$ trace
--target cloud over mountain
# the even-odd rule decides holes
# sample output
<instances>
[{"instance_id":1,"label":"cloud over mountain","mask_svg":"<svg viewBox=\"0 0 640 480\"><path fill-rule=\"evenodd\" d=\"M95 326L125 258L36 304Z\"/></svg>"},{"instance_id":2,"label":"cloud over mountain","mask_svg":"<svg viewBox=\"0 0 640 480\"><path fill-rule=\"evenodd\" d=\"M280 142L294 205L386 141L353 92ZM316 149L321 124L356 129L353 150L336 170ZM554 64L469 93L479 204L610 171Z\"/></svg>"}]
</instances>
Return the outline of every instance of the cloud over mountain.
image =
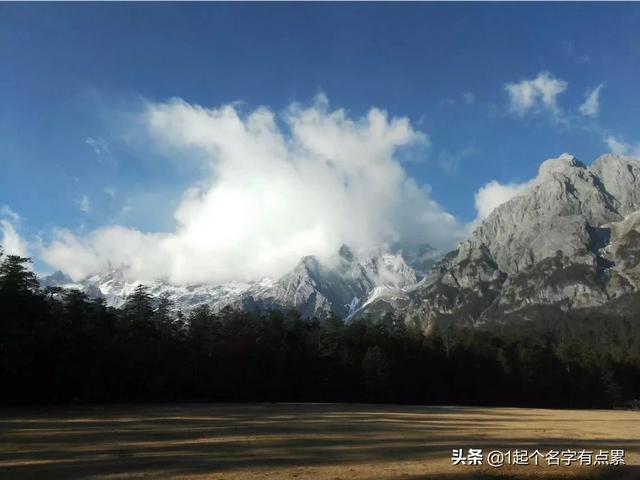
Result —
<instances>
[{"instance_id":1,"label":"cloud over mountain","mask_svg":"<svg viewBox=\"0 0 640 480\"><path fill-rule=\"evenodd\" d=\"M476 225L489 216L494 209L516 196L522 193L532 184L533 180L521 183L509 183L505 184L492 180L477 191L474 196L477 218L473 225Z\"/></svg>"},{"instance_id":2,"label":"cloud over mountain","mask_svg":"<svg viewBox=\"0 0 640 480\"><path fill-rule=\"evenodd\" d=\"M428 188L421 187L406 173L398 157L398 151L406 147L429 147L429 137L414 129L407 118L389 117L385 111L372 107L363 118L352 119L345 110L330 108L327 99L321 94L310 107L292 103L281 115L264 106L244 115L233 104L210 109L176 99L163 103L149 103L140 116L152 139L178 160L192 158L194 153L206 163L209 176L187 190L174 214L176 230L168 233L144 232L117 225L108 226L80 236L66 230L59 230L54 241L43 250L43 260L78 279L116 265L129 265L131 276L140 279L165 278L176 283L217 282L275 276L286 272L304 255L330 256L342 242L364 253L382 246L429 242L440 249L452 246L464 233L463 226L429 197Z\"/></svg>"}]
</instances>

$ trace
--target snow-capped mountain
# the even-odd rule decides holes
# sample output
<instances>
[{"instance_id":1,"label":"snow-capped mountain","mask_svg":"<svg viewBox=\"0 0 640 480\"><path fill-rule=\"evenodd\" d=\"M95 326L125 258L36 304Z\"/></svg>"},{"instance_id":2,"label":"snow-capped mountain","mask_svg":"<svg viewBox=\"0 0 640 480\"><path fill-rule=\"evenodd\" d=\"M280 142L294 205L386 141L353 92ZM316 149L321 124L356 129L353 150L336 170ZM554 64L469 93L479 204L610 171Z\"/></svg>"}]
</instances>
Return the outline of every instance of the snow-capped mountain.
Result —
<instances>
[{"instance_id":1,"label":"snow-capped mountain","mask_svg":"<svg viewBox=\"0 0 640 480\"><path fill-rule=\"evenodd\" d=\"M385 253L359 258L348 246L343 245L333 257L322 260L314 256L307 256L301 259L292 271L278 279L265 278L256 282L231 282L219 285L195 285L179 286L160 281L146 283L153 297L167 296L177 309L187 311L203 304L209 305L214 310L219 310L227 306L250 310L264 310L270 308L295 308L305 317L325 317L330 314L348 317L369 301L372 292L388 289L400 291L416 284L416 274L400 254ZM79 282L74 282L60 271L42 279L43 286L58 286L83 290L92 297L104 298L108 306L119 307L125 302L127 297L141 282L127 280L126 269L120 268L92 276Z\"/></svg>"},{"instance_id":2,"label":"snow-capped mountain","mask_svg":"<svg viewBox=\"0 0 640 480\"><path fill-rule=\"evenodd\" d=\"M179 286L160 281L144 283L149 289L149 293L154 297L166 296L172 300L177 308L188 310L202 304L208 304L215 308L221 308L227 305L233 305L251 288L257 289L269 287L273 282L265 278L262 282L251 283L231 282L220 285L197 285ZM42 279L41 284L45 286L57 286L69 289L77 289L86 292L90 297L103 298L108 306L119 307L123 305L128 295L139 285L144 282L126 280L126 268L119 268L94 275L78 282L74 282L70 277L59 271Z\"/></svg>"},{"instance_id":3,"label":"snow-capped mountain","mask_svg":"<svg viewBox=\"0 0 640 480\"><path fill-rule=\"evenodd\" d=\"M538 308L572 309L609 307L640 293L640 159L605 154L588 167L568 153L542 163L537 177L523 192L495 209L456 250L443 256L427 245L397 253L384 252L360 258L345 244L331 258L303 257L288 274L276 279L266 278L256 282L179 286L157 281L148 285L154 298L165 294L183 312L205 303L215 310L228 306L242 309L295 308L305 317L325 317L333 313L346 319L361 315L382 316L390 311L427 330L438 321L465 321L471 324L504 317L535 318L530 312ZM119 307L139 282L127 280L126 270L118 269L75 282L59 272L44 279L43 284L83 289L91 296L104 298L109 305Z\"/></svg>"}]
</instances>

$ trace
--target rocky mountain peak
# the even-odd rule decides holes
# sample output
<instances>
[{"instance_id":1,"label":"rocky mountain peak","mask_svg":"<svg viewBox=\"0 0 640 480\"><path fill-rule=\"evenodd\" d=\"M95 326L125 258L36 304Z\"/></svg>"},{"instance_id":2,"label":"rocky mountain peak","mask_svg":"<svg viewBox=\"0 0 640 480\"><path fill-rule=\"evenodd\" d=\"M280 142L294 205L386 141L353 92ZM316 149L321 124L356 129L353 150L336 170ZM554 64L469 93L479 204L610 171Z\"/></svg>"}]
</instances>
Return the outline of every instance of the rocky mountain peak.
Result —
<instances>
[{"instance_id":1,"label":"rocky mountain peak","mask_svg":"<svg viewBox=\"0 0 640 480\"><path fill-rule=\"evenodd\" d=\"M554 256L558 250L568 257L590 261L584 247L590 242L589 227L597 227L610 222L619 221L622 217L618 209L620 203L607 187L607 182L570 154L564 154L557 158L547 160L540 166L540 174L522 194L513 198L493 211L474 232L465 248L486 247L500 269L510 275L525 270L537 262ZM626 191L632 187L628 180L620 189ZM640 208L640 202L636 202L634 209Z\"/></svg>"},{"instance_id":2,"label":"rocky mountain peak","mask_svg":"<svg viewBox=\"0 0 640 480\"><path fill-rule=\"evenodd\" d=\"M40 282L43 287L52 286L58 286L68 284L73 284L73 281L70 276L66 274L60 270L57 271L42 278Z\"/></svg>"},{"instance_id":3,"label":"rocky mountain peak","mask_svg":"<svg viewBox=\"0 0 640 480\"><path fill-rule=\"evenodd\" d=\"M320 263L317 257L313 255L309 255L301 258L300 260L294 269L294 272L312 271L316 271L319 269Z\"/></svg>"},{"instance_id":4,"label":"rocky mountain peak","mask_svg":"<svg viewBox=\"0 0 640 480\"><path fill-rule=\"evenodd\" d=\"M563 154L541 163L538 175L523 192L494 210L458 249L445 257L413 293L407 315L429 325L438 319L448 317L476 322L508 312L523 311L536 305L557 305L564 309L600 306L614 299L640 289L640 160L618 155L603 155L589 167L570 154Z\"/></svg>"},{"instance_id":5,"label":"rocky mountain peak","mask_svg":"<svg viewBox=\"0 0 640 480\"><path fill-rule=\"evenodd\" d=\"M176 308L187 311L205 303L215 311L228 306L249 310L264 310L272 308L295 308L305 317L323 317L332 313L345 317L350 315L365 302L377 287L400 289L416 284L416 274L400 255L383 251L359 258L348 245L343 244L328 258L309 255L301 258L290 272L277 279L266 278L255 282L231 282L220 285L173 285L165 281L145 282L152 297L167 296L173 301ZM93 297L104 298L108 305L118 307L124 303L128 295L140 282L128 279L126 268L115 268L99 273L77 283L71 283L71 279L59 272L43 279L43 285L61 286L83 290Z\"/></svg>"},{"instance_id":6,"label":"rocky mountain peak","mask_svg":"<svg viewBox=\"0 0 640 480\"><path fill-rule=\"evenodd\" d=\"M342 244L339 249L338 251L338 255L345 260L349 262L353 262L356 258L355 254L354 253L348 245L344 244Z\"/></svg>"},{"instance_id":7,"label":"rocky mountain peak","mask_svg":"<svg viewBox=\"0 0 640 480\"><path fill-rule=\"evenodd\" d=\"M562 153L559 157L545 160L539 167L539 176L542 177L555 173L571 174L573 169L579 169L583 170L587 169L586 165L577 159L576 157L569 153Z\"/></svg>"}]
</instances>

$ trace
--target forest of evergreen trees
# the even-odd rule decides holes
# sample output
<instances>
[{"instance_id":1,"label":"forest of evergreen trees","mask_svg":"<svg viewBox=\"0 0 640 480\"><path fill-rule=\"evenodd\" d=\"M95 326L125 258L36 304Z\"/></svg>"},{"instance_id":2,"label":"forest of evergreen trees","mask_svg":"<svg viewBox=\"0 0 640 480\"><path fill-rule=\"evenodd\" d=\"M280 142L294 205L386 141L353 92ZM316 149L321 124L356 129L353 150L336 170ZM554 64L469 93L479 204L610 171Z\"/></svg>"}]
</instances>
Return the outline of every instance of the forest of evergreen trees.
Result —
<instances>
[{"instance_id":1,"label":"forest of evergreen trees","mask_svg":"<svg viewBox=\"0 0 640 480\"><path fill-rule=\"evenodd\" d=\"M26 258L0 254L0 379L2 403L37 403L171 401L319 401L567 407L613 407L640 396L640 321L633 318L587 318L562 314L534 322L514 322L474 329L454 327L437 328L428 336L390 315L382 320L358 319L347 322L335 317L323 321L302 319L294 312L247 313L226 309L216 314L203 306L189 312L175 312L167 298L152 299L144 287L136 288L121 309L110 308L78 291L40 286Z\"/></svg>"}]
</instances>

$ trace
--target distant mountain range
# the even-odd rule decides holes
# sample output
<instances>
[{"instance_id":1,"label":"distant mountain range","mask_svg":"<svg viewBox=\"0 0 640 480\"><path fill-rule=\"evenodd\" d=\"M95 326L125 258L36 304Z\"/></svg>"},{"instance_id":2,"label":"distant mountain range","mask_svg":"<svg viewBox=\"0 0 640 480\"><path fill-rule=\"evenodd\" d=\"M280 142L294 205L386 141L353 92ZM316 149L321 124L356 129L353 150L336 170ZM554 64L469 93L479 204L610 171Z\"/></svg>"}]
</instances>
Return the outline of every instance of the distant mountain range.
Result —
<instances>
[{"instance_id":1,"label":"distant mountain range","mask_svg":"<svg viewBox=\"0 0 640 480\"><path fill-rule=\"evenodd\" d=\"M428 245L398 252L384 252L361 259L344 244L333 258L324 260L311 256L303 257L292 271L280 278L249 283L233 282L221 285L177 286L158 281L149 285L152 296L167 295L179 309L189 309L208 303L214 310L229 306L242 309L297 308L304 317L335 315L351 318L358 315L378 316L393 312L427 330L438 322L456 321L474 324L510 316L533 318L542 307L563 310L598 308L624 308L624 301L636 298L640 285L640 159L605 154L588 167L568 153L542 163L537 177L522 193L495 209L456 250L444 255ZM119 307L139 282L126 281L126 270L116 269L74 283L61 272L45 277L42 284L82 289L92 296L104 298L109 305Z\"/></svg>"},{"instance_id":2,"label":"distant mountain range","mask_svg":"<svg viewBox=\"0 0 640 480\"><path fill-rule=\"evenodd\" d=\"M331 314L349 318L369 301L372 293L401 291L416 284L417 280L416 272L426 272L442 256L430 246L422 246L410 251L408 257L414 262L415 270L404 259L402 253L382 253L361 259L347 246L343 244L333 257L322 261L314 256L303 257L292 271L278 279L265 278L256 282L232 282L219 285L197 285L177 286L158 280L147 285L153 297L167 296L177 309L188 310L206 303L214 310L230 307L251 310L265 310L271 308L295 308L305 317L326 317ZM109 306L119 307L140 282L127 280L126 269L119 268L75 282L71 278L59 271L42 279L43 286L57 286L82 290L92 297L103 298Z\"/></svg>"}]
</instances>

